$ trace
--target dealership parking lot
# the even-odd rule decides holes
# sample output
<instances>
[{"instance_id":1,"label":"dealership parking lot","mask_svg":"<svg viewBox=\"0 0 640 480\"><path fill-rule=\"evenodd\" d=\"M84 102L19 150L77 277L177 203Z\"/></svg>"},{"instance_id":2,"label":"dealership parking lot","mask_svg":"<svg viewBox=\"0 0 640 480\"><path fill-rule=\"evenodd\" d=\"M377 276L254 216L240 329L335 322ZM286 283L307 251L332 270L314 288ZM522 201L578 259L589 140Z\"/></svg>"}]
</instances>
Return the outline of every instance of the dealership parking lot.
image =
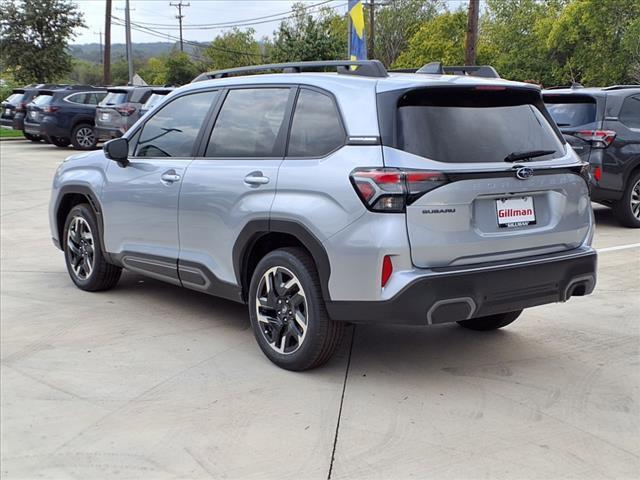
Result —
<instances>
[{"instance_id":1,"label":"dealership parking lot","mask_svg":"<svg viewBox=\"0 0 640 480\"><path fill-rule=\"evenodd\" d=\"M640 231L619 227L607 209L596 207L597 232L594 245L600 250L598 287L593 295L526 311L519 321L500 332L479 333L448 325L430 328L379 326L352 326L337 355L327 366L301 374L278 369L265 358L254 341L245 307L125 272L116 289L95 295L77 290L68 277L62 255L51 243L47 216L50 182L56 166L73 150L22 141L1 141L1 468L3 478L328 478L638 478L640 466Z\"/></svg>"}]
</instances>

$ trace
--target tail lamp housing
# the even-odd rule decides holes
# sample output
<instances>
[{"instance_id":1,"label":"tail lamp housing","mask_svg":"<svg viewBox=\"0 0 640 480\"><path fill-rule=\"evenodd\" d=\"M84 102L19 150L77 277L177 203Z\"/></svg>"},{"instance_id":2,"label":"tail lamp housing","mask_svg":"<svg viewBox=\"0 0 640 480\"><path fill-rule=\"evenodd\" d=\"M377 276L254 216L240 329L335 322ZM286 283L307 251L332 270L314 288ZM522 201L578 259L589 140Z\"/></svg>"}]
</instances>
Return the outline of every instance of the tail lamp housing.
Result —
<instances>
[{"instance_id":1,"label":"tail lamp housing","mask_svg":"<svg viewBox=\"0 0 640 480\"><path fill-rule=\"evenodd\" d=\"M404 213L407 205L409 205L426 193L445 184L449 181L446 175L442 172L427 170L415 170L392 168L358 168L351 173L350 178L356 192L366 207L372 211L386 213Z\"/></svg>"},{"instance_id":2,"label":"tail lamp housing","mask_svg":"<svg viewBox=\"0 0 640 480\"><path fill-rule=\"evenodd\" d=\"M135 113L136 112L136 108L134 105L130 104L122 104L115 109L119 113L123 116L129 116Z\"/></svg>"},{"instance_id":3,"label":"tail lamp housing","mask_svg":"<svg viewBox=\"0 0 640 480\"><path fill-rule=\"evenodd\" d=\"M44 113L49 114L54 113L59 110L59 107L55 106L47 105L49 106L44 106L42 110Z\"/></svg>"},{"instance_id":4,"label":"tail lamp housing","mask_svg":"<svg viewBox=\"0 0 640 480\"><path fill-rule=\"evenodd\" d=\"M593 148L607 148L614 141L616 136L616 132L611 130L583 130L575 133L574 135L579 138L585 141L590 142Z\"/></svg>"}]
</instances>

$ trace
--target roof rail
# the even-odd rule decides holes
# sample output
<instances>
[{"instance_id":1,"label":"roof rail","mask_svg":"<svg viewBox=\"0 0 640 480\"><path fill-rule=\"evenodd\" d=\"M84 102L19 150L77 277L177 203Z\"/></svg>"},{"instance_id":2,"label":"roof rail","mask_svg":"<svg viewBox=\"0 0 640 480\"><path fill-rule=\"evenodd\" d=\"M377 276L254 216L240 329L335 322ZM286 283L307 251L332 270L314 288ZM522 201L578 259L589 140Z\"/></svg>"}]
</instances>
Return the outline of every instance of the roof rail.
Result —
<instances>
[{"instance_id":1,"label":"roof rail","mask_svg":"<svg viewBox=\"0 0 640 480\"><path fill-rule=\"evenodd\" d=\"M620 90L625 89L640 88L640 84L636 85L615 85L607 87L602 88L602 90L610 91L611 90Z\"/></svg>"},{"instance_id":2,"label":"roof rail","mask_svg":"<svg viewBox=\"0 0 640 480\"><path fill-rule=\"evenodd\" d=\"M330 60L328 61L310 61L270 64L233 68L203 73L196 77L192 82L229 77L239 75L246 75L254 73L276 70L280 70L284 73L300 73L304 70L312 70L332 68L336 68L338 74L355 75L381 78L389 76L383 64L377 60L360 60L356 61L342 60Z\"/></svg>"},{"instance_id":3,"label":"roof rail","mask_svg":"<svg viewBox=\"0 0 640 480\"><path fill-rule=\"evenodd\" d=\"M402 73L409 73L432 74L443 75L447 74L454 75L464 75L491 78L501 78L495 69L495 68L489 65L471 66L443 66L441 62L437 61L438 62L431 62L418 69L397 69L391 70L391 72Z\"/></svg>"}]
</instances>

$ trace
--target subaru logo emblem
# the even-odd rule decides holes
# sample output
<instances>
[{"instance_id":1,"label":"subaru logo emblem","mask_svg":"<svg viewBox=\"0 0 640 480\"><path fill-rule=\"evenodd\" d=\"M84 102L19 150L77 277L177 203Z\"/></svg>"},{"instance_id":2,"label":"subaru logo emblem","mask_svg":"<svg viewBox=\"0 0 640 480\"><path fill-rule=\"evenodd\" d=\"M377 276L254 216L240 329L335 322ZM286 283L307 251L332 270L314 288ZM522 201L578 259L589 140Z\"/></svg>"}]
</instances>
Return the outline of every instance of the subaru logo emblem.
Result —
<instances>
[{"instance_id":1,"label":"subaru logo emblem","mask_svg":"<svg viewBox=\"0 0 640 480\"><path fill-rule=\"evenodd\" d=\"M516 177L521 180L525 180L529 178L533 175L534 171L532 168L528 167L520 167L516 172Z\"/></svg>"}]
</instances>

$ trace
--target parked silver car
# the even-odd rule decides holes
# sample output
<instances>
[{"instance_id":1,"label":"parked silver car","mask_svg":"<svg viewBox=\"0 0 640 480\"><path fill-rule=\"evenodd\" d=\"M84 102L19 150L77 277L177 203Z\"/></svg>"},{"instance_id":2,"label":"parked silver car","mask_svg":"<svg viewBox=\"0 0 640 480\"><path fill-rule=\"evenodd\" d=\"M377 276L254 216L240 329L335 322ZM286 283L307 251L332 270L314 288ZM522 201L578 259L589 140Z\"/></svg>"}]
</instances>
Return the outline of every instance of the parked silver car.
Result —
<instances>
[{"instance_id":1,"label":"parked silver car","mask_svg":"<svg viewBox=\"0 0 640 480\"><path fill-rule=\"evenodd\" d=\"M192 84L176 90L120 138L107 143L103 151L71 157L55 173L49 215L54 243L64 251L70 277L80 289L95 291L114 287L123 268L177 285L247 304L257 344L271 361L286 369L305 370L328 361L340 339L345 322L400 323L426 325L454 322L474 330L491 330L511 324L525 308L592 293L596 279L596 253L592 247L593 221L585 167L552 122L536 86L497 79L443 74L389 74L377 61L332 61L260 66L205 74ZM338 73L300 73L306 69L337 68ZM289 73L256 75L250 73L279 69Z\"/></svg>"}]
</instances>

